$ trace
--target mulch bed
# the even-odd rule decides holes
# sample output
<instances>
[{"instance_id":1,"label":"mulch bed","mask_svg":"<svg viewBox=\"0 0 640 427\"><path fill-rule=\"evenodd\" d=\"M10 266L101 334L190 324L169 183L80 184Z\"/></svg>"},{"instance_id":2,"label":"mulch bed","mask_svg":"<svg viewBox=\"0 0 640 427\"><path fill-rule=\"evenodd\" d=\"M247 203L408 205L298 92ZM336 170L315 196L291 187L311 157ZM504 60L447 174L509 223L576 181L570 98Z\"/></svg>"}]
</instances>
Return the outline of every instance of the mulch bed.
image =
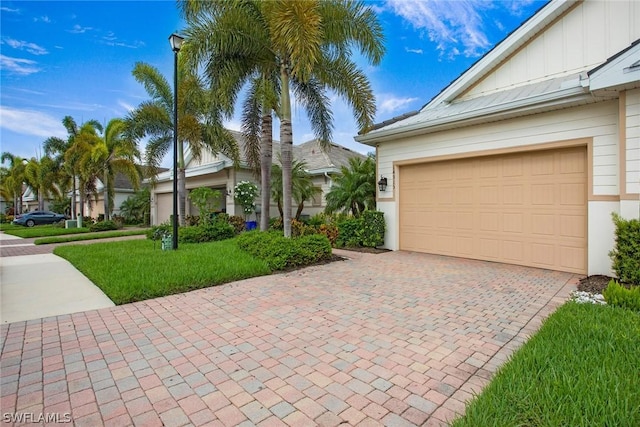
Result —
<instances>
[{"instance_id":1,"label":"mulch bed","mask_svg":"<svg viewBox=\"0 0 640 427\"><path fill-rule=\"evenodd\" d=\"M341 250L345 250L349 251L366 253L375 254L390 252L392 250L380 248L364 247L342 247Z\"/></svg>"},{"instance_id":2,"label":"mulch bed","mask_svg":"<svg viewBox=\"0 0 640 427\"><path fill-rule=\"evenodd\" d=\"M578 291L600 294L606 289L609 283L613 278L609 276L603 275L593 275L580 279L579 283L577 287Z\"/></svg>"}]
</instances>

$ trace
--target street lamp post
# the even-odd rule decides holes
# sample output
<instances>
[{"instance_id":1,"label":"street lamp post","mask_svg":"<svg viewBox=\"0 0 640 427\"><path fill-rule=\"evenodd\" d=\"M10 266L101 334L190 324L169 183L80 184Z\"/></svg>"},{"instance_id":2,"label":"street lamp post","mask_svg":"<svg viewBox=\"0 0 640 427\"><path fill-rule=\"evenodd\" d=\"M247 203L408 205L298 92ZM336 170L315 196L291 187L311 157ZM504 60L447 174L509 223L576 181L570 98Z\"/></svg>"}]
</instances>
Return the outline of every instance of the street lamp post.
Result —
<instances>
[{"instance_id":1,"label":"street lamp post","mask_svg":"<svg viewBox=\"0 0 640 427\"><path fill-rule=\"evenodd\" d=\"M178 248L178 187L177 183L178 163L178 54L181 48L184 38L173 32L169 39L174 55L174 94L173 117L173 222L172 247L174 251Z\"/></svg>"}]
</instances>

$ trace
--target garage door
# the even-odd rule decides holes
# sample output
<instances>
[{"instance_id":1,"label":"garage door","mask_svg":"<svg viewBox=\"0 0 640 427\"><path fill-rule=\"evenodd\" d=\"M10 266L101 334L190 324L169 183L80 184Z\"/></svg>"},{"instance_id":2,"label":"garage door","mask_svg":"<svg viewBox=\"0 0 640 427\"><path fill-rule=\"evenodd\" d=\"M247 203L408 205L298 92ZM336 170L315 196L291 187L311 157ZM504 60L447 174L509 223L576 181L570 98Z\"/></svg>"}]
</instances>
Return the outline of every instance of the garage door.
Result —
<instances>
[{"instance_id":1,"label":"garage door","mask_svg":"<svg viewBox=\"0 0 640 427\"><path fill-rule=\"evenodd\" d=\"M402 166L399 171L400 248L406 250L479 259L586 274L587 222L587 163L585 146L566 149L484 157Z\"/></svg>"},{"instance_id":2,"label":"garage door","mask_svg":"<svg viewBox=\"0 0 640 427\"><path fill-rule=\"evenodd\" d=\"M159 193L155 195L156 199L157 207L157 217L155 221L157 225L158 224L169 221L173 212L173 193Z\"/></svg>"}]
</instances>

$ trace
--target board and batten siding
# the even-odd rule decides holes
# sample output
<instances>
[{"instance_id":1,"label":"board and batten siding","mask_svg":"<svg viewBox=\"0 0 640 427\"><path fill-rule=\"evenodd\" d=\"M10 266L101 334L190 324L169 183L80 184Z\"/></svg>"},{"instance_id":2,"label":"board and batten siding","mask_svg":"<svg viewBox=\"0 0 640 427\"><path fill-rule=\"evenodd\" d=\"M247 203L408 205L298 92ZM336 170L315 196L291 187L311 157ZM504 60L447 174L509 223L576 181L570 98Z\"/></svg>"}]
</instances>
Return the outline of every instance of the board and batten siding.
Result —
<instances>
[{"instance_id":1,"label":"board and batten siding","mask_svg":"<svg viewBox=\"0 0 640 427\"><path fill-rule=\"evenodd\" d=\"M627 194L632 194L636 195L640 194L640 89L626 91L626 178L626 190Z\"/></svg>"},{"instance_id":2,"label":"board and batten siding","mask_svg":"<svg viewBox=\"0 0 640 427\"><path fill-rule=\"evenodd\" d=\"M509 88L557 77L581 72L596 67L618 52L628 47L636 40L640 38L640 1L618 1L586 0L568 11L565 15L555 22L542 33L538 35L464 94L458 99L470 99Z\"/></svg>"}]
</instances>

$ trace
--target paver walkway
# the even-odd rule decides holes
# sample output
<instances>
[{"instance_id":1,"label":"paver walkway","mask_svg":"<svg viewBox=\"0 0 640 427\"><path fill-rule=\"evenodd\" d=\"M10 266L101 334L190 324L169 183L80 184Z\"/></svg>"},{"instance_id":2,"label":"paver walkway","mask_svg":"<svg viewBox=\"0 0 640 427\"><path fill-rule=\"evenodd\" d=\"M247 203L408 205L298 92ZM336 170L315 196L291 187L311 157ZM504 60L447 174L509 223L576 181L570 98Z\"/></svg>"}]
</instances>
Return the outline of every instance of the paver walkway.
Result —
<instances>
[{"instance_id":1,"label":"paver walkway","mask_svg":"<svg viewBox=\"0 0 640 427\"><path fill-rule=\"evenodd\" d=\"M386 425L391 426L442 425L464 410L464 402L483 387L499 365L539 327L541 321L569 296L579 277L567 273L406 252L378 254L353 254L350 260L112 308L1 326L1 413L30 417L47 416L71 419L76 426L116 425L165 426L198 425L287 426Z\"/></svg>"}]
</instances>

